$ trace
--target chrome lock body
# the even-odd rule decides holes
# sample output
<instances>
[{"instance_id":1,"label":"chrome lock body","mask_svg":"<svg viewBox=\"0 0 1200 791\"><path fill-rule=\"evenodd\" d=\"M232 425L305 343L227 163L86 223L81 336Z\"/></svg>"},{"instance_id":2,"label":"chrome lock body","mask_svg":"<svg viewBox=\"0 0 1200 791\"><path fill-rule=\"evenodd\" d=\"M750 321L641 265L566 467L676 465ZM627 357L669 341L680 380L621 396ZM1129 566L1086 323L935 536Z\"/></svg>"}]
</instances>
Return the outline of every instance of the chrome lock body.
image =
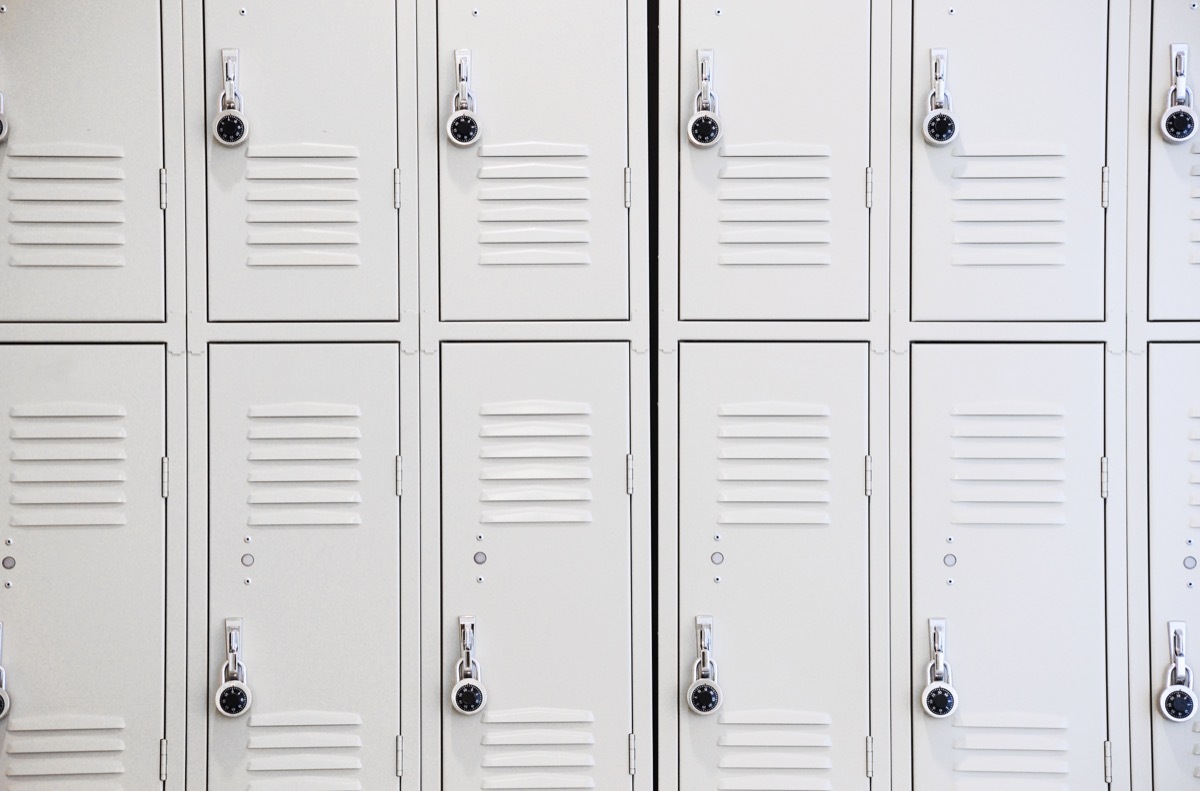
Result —
<instances>
[{"instance_id":1,"label":"chrome lock body","mask_svg":"<svg viewBox=\"0 0 1200 791\"><path fill-rule=\"evenodd\" d=\"M945 146L954 141L958 134L958 123L952 107L952 97L946 89L948 57L948 50L934 48L931 52L931 81L933 86L928 99L928 111L922 123L922 131L927 143L936 146Z\"/></svg>"},{"instance_id":2,"label":"chrome lock body","mask_svg":"<svg viewBox=\"0 0 1200 791\"><path fill-rule=\"evenodd\" d=\"M952 672L950 666L945 660L946 619L930 619L931 660L927 668L927 684L921 694L921 704L927 714L932 717L941 719L951 716L957 708L957 693L952 684Z\"/></svg>"},{"instance_id":3,"label":"chrome lock body","mask_svg":"<svg viewBox=\"0 0 1200 791\"><path fill-rule=\"evenodd\" d=\"M1165 688L1159 699L1159 706L1162 713L1167 719L1176 722L1184 722L1190 720L1195 714L1197 706L1197 698L1193 683L1193 672L1186 662L1186 622L1169 622L1169 628L1171 643L1172 665L1167 671Z\"/></svg>"},{"instance_id":4,"label":"chrome lock body","mask_svg":"<svg viewBox=\"0 0 1200 791\"><path fill-rule=\"evenodd\" d=\"M0 722L9 716L11 705L11 699L7 690L7 684L6 669L0 663ZM2 659L3 639L3 623L0 621L0 659Z\"/></svg>"},{"instance_id":5,"label":"chrome lock body","mask_svg":"<svg viewBox=\"0 0 1200 791\"><path fill-rule=\"evenodd\" d=\"M9 129L9 125L4 113L4 107L5 103L4 94L0 91L0 143L4 142L8 135Z\"/></svg>"},{"instance_id":6,"label":"chrome lock body","mask_svg":"<svg viewBox=\"0 0 1200 791\"><path fill-rule=\"evenodd\" d=\"M699 88L694 101L694 113L688 121L686 130L689 141L692 145L702 148L707 148L716 144L722 136L722 127L718 112L718 100L716 94L712 91L714 54L712 50L697 50L698 82Z\"/></svg>"},{"instance_id":7,"label":"chrome lock body","mask_svg":"<svg viewBox=\"0 0 1200 791\"><path fill-rule=\"evenodd\" d=\"M482 685L479 666L475 656L475 616L463 616L459 618L460 656L456 666L456 682L451 692L451 705L459 714L470 715L478 714L485 706L487 701L486 688Z\"/></svg>"},{"instance_id":8,"label":"chrome lock body","mask_svg":"<svg viewBox=\"0 0 1200 791\"><path fill-rule=\"evenodd\" d=\"M246 668L242 658L242 633L243 625L241 617L226 619L225 625L227 658L221 670L221 683L215 695L215 703L218 712L224 716L234 718L242 716L249 710L252 700L251 692L247 684Z\"/></svg>"},{"instance_id":9,"label":"chrome lock body","mask_svg":"<svg viewBox=\"0 0 1200 791\"><path fill-rule=\"evenodd\" d=\"M711 616L696 616L697 658L693 667L693 679L686 693L687 705L692 712L699 715L709 715L718 710L723 702L723 694L717 682L718 669L712 656L713 620Z\"/></svg>"},{"instance_id":10,"label":"chrome lock body","mask_svg":"<svg viewBox=\"0 0 1200 791\"><path fill-rule=\"evenodd\" d=\"M239 49L222 49L222 56L224 87L219 99L217 115L212 127L213 135L218 143L227 147L235 147L244 142L248 135L248 124L243 112L243 102L238 87L238 63Z\"/></svg>"},{"instance_id":11,"label":"chrome lock body","mask_svg":"<svg viewBox=\"0 0 1200 791\"><path fill-rule=\"evenodd\" d=\"M455 57L457 88L452 101L453 110L446 126L447 136L452 144L461 147L469 147L479 140L480 129L476 112L476 100L471 88L471 51L467 49L455 50Z\"/></svg>"},{"instance_id":12,"label":"chrome lock body","mask_svg":"<svg viewBox=\"0 0 1200 791\"><path fill-rule=\"evenodd\" d=\"M1197 127L1197 117L1193 107L1193 93L1187 85L1187 74L1188 44L1172 44L1171 49L1173 83L1168 92L1166 109L1160 123L1160 129L1167 142L1180 143L1188 141L1195 135Z\"/></svg>"}]
</instances>

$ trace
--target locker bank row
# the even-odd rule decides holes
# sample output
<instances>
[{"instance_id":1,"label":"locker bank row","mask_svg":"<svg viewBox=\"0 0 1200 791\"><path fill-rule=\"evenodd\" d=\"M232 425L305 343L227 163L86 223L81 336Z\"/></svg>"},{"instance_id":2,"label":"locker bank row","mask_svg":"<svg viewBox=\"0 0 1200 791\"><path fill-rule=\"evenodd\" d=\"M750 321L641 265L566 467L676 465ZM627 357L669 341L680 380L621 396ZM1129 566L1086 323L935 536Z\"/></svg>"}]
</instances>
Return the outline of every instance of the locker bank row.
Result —
<instances>
[{"instance_id":1,"label":"locker bank row","mask_svg":"<svg viewBox=\"0 0 1200 791\"><path fill-rule=\"evenodd\" d=\"M326 5L312 0L282 6L224 1L185 6L187 41L176 9L145 0L109 5L17 1L0 14L0 90L3 94L0 320L11 322L159 322L165 318L164 208L196 183L192 233L204 237L206 277L193 299L213 322L280 321L396 322L401 318L400 271L416 266L417 217L437 235L436 307L442 320L629 320L631 184L646 184L652 174L634 170L631 143L645 138L646 108L634 106L627 63L647 56L629 49L631 19L609 2L438 3L433 48L417 51L417 8L390 0L361 1L330 20ZM923 0L912 4L913 39L903 127L888 125L886 49L871 45L880 5L865 1L796 5L778 0L735 10L682 4L678 71L663 82L677 85L675 134L679 159L680 316L687 320L867 320L870 220L877 181L889 179L879 140L909 141L911 194L911 316L918 321L1103 321L1108 210L1126 117L1110 102L1109 85L1132 67L1115 54L1128 30L1110 22L1110 4L1079 0L949 8ZM1195 9L1185 2L1156 2L1150 64L1150 104L1130 110L1154 131L1150 157L1150 313L1157 320L1200 319L1195 231L1198 157L1189 46L1200 43ZM1070 101L1039 100L1037 86L1070 82ZM112 111L113 85L135 114ZM183 74L193 70L196 90L182 98ZM173 165L186 142L188 173ZM806 79L765 79L764 74L804 74ZM1026 14L1038 25L1009 25Z\"/></svg>"}]
</instances>

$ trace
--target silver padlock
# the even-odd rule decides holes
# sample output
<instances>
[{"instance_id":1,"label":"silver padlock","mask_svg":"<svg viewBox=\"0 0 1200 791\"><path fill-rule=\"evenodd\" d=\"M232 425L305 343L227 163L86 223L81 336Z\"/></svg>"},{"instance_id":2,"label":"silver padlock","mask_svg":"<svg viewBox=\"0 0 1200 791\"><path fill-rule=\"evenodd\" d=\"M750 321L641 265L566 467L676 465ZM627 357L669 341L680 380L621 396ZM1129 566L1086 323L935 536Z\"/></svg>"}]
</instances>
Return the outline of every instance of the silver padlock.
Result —
<instances>
[{"instance_id":1,"label":"silver padlock","mask_svg":"<svg viewBox=\"0 0 1200 791\"><path fill-rule=\"evenodd\" d=\"M713 619L709 616L697 616L696 621L697 651L698 656L693 666L693 679L686 693L686 702L692 712L699 715L709 715L718 710L723 702L723 695L717 680L718 671L716 663L712 658Z\"/></svg>"},{"instance_id":2,"label":"silver padlock","mask_svg":"<svg viewBox=\"0 0 1200 791\"><path fill-rule=\"evenodd\" d=\"M455 50L455 58L457 89L452 100L452 113L446 125L447 136L452 144L459 147L468 147L476 143L480 136L480 128L476 112L476 99L471 89L471 51L467 49Z\"/></svg>"},{"instance_id":3,"label":"silver padlock","mask_svg":"<svg viewBox=\"0 0 1200 791\"><path fill-rule=\"evenodd\" d=\"M0 143L3 143L7 138L9 131L9 125L4 113L5 101L4 94L0 91Z\"/></svg>"},{"instance_id":4,"label":"silver padlock","mask_svg":"<svg viewBox=\"0 0 1200 791\"><path fill-rule=\"evenodd\" d=\"M238 86L238 49L222 49L222 56L224 87L218 102L218 112L212 127L213 136L219 144L228 147L235 147L242 144L247 138L249 129L247 120L243 112L243 102Z\"/></svg>"},{"instance_id":5,"label":"silver padlock","mask_svg":"<svg viewBox=\"0 0 1200 791\"><path fill-rule=\"evenodd\" d=\"M1193 94L1187 83L1187 72L1188 44L1172 44L1171 49L1171 56L1173 79L1172 87L1168 91L1167 106L1160 123L1160 130L1168 143L1183 143L1193 138L1197 128L1197 117L1193 107Z\"/></svg>"},{"instance_id":6,"label":"silver padlock","mask_svg":"<svg viewBox=\"0 0 1200 791\"><path fill-rule=\"evenodd\" d=\"M460 644L460 657L456 666L456 682L451 692L451 705L459 714L470 715L478 714L485 706L487 701L487 692L481 681L481 675L479 665L474 655L475 649L475 616L461 616L459 622Z\"/></svg>"},{"instance_id":7,"label":"silver padlock","mask_svg":"<svg viewBox=\"0 0 1200 791\"><path fill-rule=\"evenodd\" d=\"M1171 642L1172 665L1167 671L1165 688L1159 699L1160 710L1167 719L1174 722L1184 722L1192 719L1196 712L1197 698L1193 682L1193 672L1186 662L1186 624L1182 622L1170 622L1169 627Z\"/></svg>"},{"instance_id":8,"label":"silver padlock","mask_svg":"<svg viewBox=\"0 0 1200 791\"><path fill-rule=\"evenodd\" d=\"M217 710L221 715L231 718L241 717L249 710L252 700L251 691L247 684L246 668L242 658L242 618L232 618L225 621L227 659L223 665L220 676L221 681L214 698Z\"/></svg>"},{"instance_id":9,"label":"silver padlock","mask_svg":"<svg viewBox=\"0 0 1200 791\"><path fill-rule=\"evenodd\" d=\"M7 689L7 680L6 669L0 664L0 722L8 717L11 707L11 699ZM0 658L2 658L3 642L3 623L0 621ZM0 116L0 121L2 121L2 116Z\"/></svg>"},{"instance_id":10,"label":"silver padlock","mask_svg":"<svg viewBox=\"0 0 1200 791\"><path fill-rule=\"evenodd\" d=\"M689 142L693 145L702 148L707 148L716 144L722 137L722 127L718 109L718 98L712 90L714 54L712 50L697 50L698 82L699 88L694 101L694 113L688 121L686 131Z\"/></svg>"},{"instance_id":11,"label":"silver padlock","mask_svg":"<svg viewBox=\"0 0 1200 791\"><path fill-rule=\"evenodd\" d=\"M958 700L957 693L952 684L952 672L949 664L945 660L945 643L946 621L940 618L929 620L932 658L927 668L927 684L921 694L921 705L929 716L940 719L951 716L957 710Z\"/></svg>"},{"instance_id":12,"label":"silver padlock","mask_svg":"<svg viewBox=\"0 0 1200 791\"><path fill-rule=\"evenodd\" d=\"M946 89L946 73L948 61L948 50L934 48L931 52L931 79L933 86L928 98L928 111L922 123L922 132L927 143L936 146L945 146L957 139L959 127L957 119L953 111L952 97Z\"/></svg>"}]
</instances>

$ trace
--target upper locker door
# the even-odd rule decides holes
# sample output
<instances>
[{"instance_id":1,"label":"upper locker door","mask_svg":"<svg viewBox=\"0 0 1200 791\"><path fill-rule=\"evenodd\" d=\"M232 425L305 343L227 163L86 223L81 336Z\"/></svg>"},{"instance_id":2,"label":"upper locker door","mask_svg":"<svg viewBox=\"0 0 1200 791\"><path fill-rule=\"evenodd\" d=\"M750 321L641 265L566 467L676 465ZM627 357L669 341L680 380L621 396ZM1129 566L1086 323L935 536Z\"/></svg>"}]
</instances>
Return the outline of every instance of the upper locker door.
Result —
<instances>
[{"instance_id":1,"label":"upper locker door","mask_svg":"<svg viewBox=\"0 0 1200 791\"><path fill-rule=\"evenodd\" d=\"M1150 160L1149 310L1151 320L1200 320L1200 146L1195 97L1200 90L1200 13L1189 0L1156 0L1153 5L1153 33L1151 53ZM1179 81L1187 90L1171 92Z\"/></svg>"},{"instance_id":2,"label":"upper locker door","mask_svg":"<svg viewBox=\"0 0 1200 791\"><path fill-rule=\"evenodd\" d=\"M915 320L1007 321L1104 319L1105 219L1102 176L1106 161L1108 3L1091 0L1013 0L1003 3L956 3L915 0L913 21L912 188L912 315ZM931 102L937 104L938 84L932 79L936 61L944 77L945 107L931 112Z\"/></svg>"},{"instance_id":3,"label":"upper locker door","mask_svg":"<svg viewBox=\"0 0 1200 791\"><path fill-rule=\"evenodd\" d=\"M0 18L0 133L0 149L0 321L94 322L101 321L161 321L164 316L165 283L164 218L160 203L160 171L164 166L161 8L156 0L129 0L119 3L80 3L69 0L11 0Z\"/></svg>"},{"instance_id":4,"label":"upper locker door","mask_svg":"<svg viewBox=\"0 0 1200 791\"><path fill-rule=\"evenodd\" d=\"M443 783L445 789L630 789L628 737L632 731L630 502L625 481L630 438L629 345L615 343L565 343L445 344L442 348L442 667ZM482 687L487 696L471 716L454 709L463 632L472 638L471 683Z\"/></svg>"},{"instance_id":5,"label":"upper locker door","mask_svg":"<svg viewBox=\"0 0 1200 791\"><path fill-rule=\"evenodd\" d=\"M399 349L393 344L267 344L211 346L210 381L210 440L209 736L208 787L212 791L315 791L398 788L396 741L399 730L399 506L396 467L399 444ZM238 719L222 715L216 705L227 659L227 622L237 631L249 707Z\"/></svg>"},{"instance_id":6,"label":"upper locker door","mask_svg":"<svg viewBox=\"0 0 1200 791\"><path fill-rule=\"evenodd\" d=\"M215 321L397 320L398 312L399 225L396 194L398 89L407 108L415 105L415 86L397 84L397 4L388 0L365 0L333 6L318 0L296 0L284 4L253 0L207 0L205 10L207 139L208 143L208 263L209 317ZM220 142L216 135L228 57L232 56L242 137L233 147ZM231 124L224 133L235 139L239 130Z\"/></svg>"},{"instance_id":7,"label":"upper locker door","mask_svg":"<svg viewBox=\"0 0 1200 791\"><path fill-rule=\"evenodd\" d=\"M1003 788L1107 790L1102 755L1107 738L1105 520L1100 480L1104 443L1104 352L1101 344L916 345L912 362L911 468L913 788L964 791ZM956 690L953 708L939 689L944 682ZM949 669L939 678L935 668L942 661ZM923 711L926 700L942 720ZM936 630L940 657L932 650Z\"/></svg>"},{"instance_id":8,"label":"upper locker door","mask_svg":"<svg viewBox=\"0 0 1200 791\"><path fill-rule=\"evenodd\" d=\"M519 0L442 0L438 4L438 43L440 171L440 269L441 317L446 320L620 320L629 316L629 240L625 180L628 157L627 15L625 3L612 0ZM462 111L456 108L460 66L468 98L459 105L475 118L453 125L465 146L450 140L450 126Z\"/></svg>"},{"instance_id":9,"label":"upper locker door","mask_svg":"<svg viewBox=\"0 0 1200 791\"><path fill-rule=\"evenodd\" d=\"M166 523L161 471L166 448L165 353L163 346L40 346L0 346L0 456L5 467L0 477L4 545L0 573L0 664L5 670L10 705L0 725L0 785L13 790L151 789L160 787L159 743L165 733Z\"/></svg>"},{"instance_id":10,"label":"upper locker door","mask_svg":"<svg viewBox=\"0 0 1200 791\"><path fill-rule=\"evenodd\" d=\"M681 7L679 140L680 160L680 312L684 319L864 319L868 317L869 212L866 202L866 170L870 163L871 91L871 0L773 0L728 6L715 13L713 4L687 0ZM710 93L715 94L721 137L710 145L688 133L701 101L700 60L711 62Z\"/></svg>"},{"instance_id":11,"label":"upper locker door","mask_svg":"<svg viewBox=\"0 0 1200 791\"><path fill-rule=\"evenodd\" d=\"M1153 768L1155 789L1200 788L1200 733L1195 719L1187 720L1187 707L1179 708L1174 699L1167 708L1168 686L1196 684L1187 676L1200 668L1200 606L1197 601L1200 573L1196 538L1200 524L1200 344L1150 344L1149 431L1149 485L1151 618L1150 623L1151 675L1146 681L1153 704ZM1186 672L1177 680L1173 671L1177 646ZM1182 630L1178 646L1174 645L1174 632ZM1191 716L1200 708L1193 700Z\"/></svg>"},{"instance_id":12,"label":"upper locker door","mask_svg":"<svg viewBox=\"0 0 1200 791\"><path fill-rule=\"evenodd\" d=\"M867 449L867 344L734 343L681 345L679 478L680 482L680 788L695 791L726 789L869 789L862 756L869 728L868 512L864 480ZM719 708L704 717L705 701L690 709L693 680L704 674L698 651L699 619L711 619L711 661L718 668ZM812 606L818 602L838 602L836 607Z\"/></svg>"}]
</instances>

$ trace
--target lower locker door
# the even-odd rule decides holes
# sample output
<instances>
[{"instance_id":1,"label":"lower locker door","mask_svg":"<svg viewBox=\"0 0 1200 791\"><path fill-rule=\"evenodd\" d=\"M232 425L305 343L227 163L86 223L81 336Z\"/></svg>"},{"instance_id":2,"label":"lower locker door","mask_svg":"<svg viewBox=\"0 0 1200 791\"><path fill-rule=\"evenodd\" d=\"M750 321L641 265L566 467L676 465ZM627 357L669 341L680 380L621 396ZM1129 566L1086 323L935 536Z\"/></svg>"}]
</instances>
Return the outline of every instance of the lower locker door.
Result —
<instances>
[{"instance_id":1,"label":"lower locker door","mask_svg":"<svg viewBox=\"0 0 1200 791\"><path fill-rule=\"evenodd\" d=\"M1103 754L1107 731L1105 584L1105 514L1099 481L1104 445L1104 351L1101 344L915 345L912 357L912 635L914 788L953 791L1082 791L1106 789ZM934 628L940 652L932 651Z\"/></svg>"},{"instance_id":2,"label":"lower locker door","mask_svg":"<svg viewBox=\"0 0 1200 791\"><path fill-rule=\"evenodd\" d=\"M679 479L680 483L680 788L692 791L787 789L868 789L864 748L869 734L868 517L864 480L867 449L867 349L865 344L708 343L681 346ZM697 618L712 618L711 661L716 667L719 708L701 715L713 702L692 679L705 674L697 646Z\"/></svg>"},{"instance_id":3,"label":"lower locker door","mask_svg":"<svg viewBox=\"0 0 1200 791\"><path fill-rule=\"evenodd\" d=\"M209 790L214 791L352 791L397 788L396 739L399 732L399 512L395 468L399 444L399 375L397 346L382 344L213 345L210 360ZM226 679L245 683L245 698L221 698L242 715L230 718L219 712L215 700ZM237 633L236 665L244 667L244 680L225 677L229 630Z\"/></svg>"},{"instance_id":4,"label":"lower locker door","mask_svg":"<svg viewBox=\"0 0 1200 791\"><path fill-rule=\"evenodd\" d=\"M617 789L630 786L628 738L632 729L630 515L625 472L630 430L629 346L624 343L473 343L442 346L443 754L443 789ZM464 630L473 634L474 679L488 694L472 715L459 712L451 703ZM474 619L474 627L459 628L463 617Z\"/></svg>"},{"instance_id":5,"label":"lower locker door","mask_svg":"<svg viewBox=\"0 0 1200 791\"><path fill-rule=\"evenodd\" d=\"M1183 679L1174 679L1174 631L1183 630L1179 646L1186 669L1196 670L1200 661L1200 602L1195 584L1200 583L1196 546L1200 525L1200 344L1157 344L1150 345L1149 452L1151 618L1150 622L1151 674L1147 680L1152 698L1154 789L1200 789L1200 723L1195 717L1199 707L1194 699L1189 712L1185 698L1163 699L1168 686L1187 685L1186 670Z\"/></svg>"},{"instance_id":6,"label":"lower locker door","mask_svg":"<svg viewBox=\"0 0 1200 791\"><path fill-rule=\"evenodd\" d=\"M6 467L0 475L4 546L0 551L0 620L3 624L0 664L5 668L10 708L0 726L0 787L12 791L138 791L159 787L159 744L164 729L165 579L166 528L161 469L165 448L165 354L161 345L69 346L0 346L0 457Z\"/></svg>"}]
</instances>

